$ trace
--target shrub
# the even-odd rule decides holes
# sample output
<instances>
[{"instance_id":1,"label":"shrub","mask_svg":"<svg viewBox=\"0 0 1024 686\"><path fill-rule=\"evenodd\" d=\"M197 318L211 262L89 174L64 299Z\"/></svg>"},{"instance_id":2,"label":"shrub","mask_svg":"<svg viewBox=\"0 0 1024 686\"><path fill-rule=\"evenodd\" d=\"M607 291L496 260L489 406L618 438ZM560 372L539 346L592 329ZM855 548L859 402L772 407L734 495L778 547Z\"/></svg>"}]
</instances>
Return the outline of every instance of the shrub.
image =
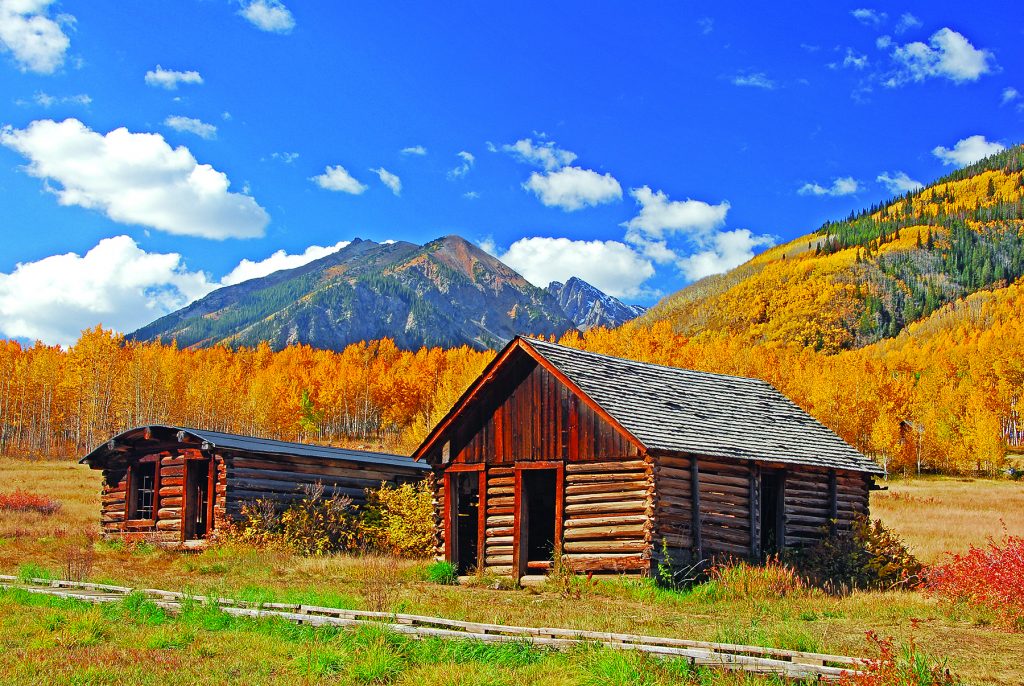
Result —
<instances>
[{"instance_id":1,"label":"shrub","mask_svg":"<svg viewBox=\"0 0 1024 686\"><path fill-rule=\"evenodd\" d=\"M349 550L356 546L358 534L354 515L351 511L351 499L345 496L325 497L323 484L318 483L304 486L304 497L281 512L272 500L259 500L242 505L240 518L226 529L220 536L225 539L262 547L279 546L289 548L302 555L320 555Z\"/></svg>"},{"instance_id":2,"label":"shrub","mask_svg":"<svg viewBox=\"0 0 1024 686\"><path fill-rule=\"evenodd\" d=\"M379 552L406 557L424 558L433 554L435 541L433 498L428 482L424 480L416 484L405 484L395 487L382 483L380 489L367 489L367 502L359 516L359 530L365 546Z\"/></svg>"},{"instance_id":3,"label":"shrub","mask_svg":"<svg viewBox=\"0 0 1024 686\"><path fill-rule=\"evenodd\" d=\"M24 512L35 512L45 515L53 515L61 509L61 503L54 499L18 489L10 493L0 493L0 510Z\"/></svg>"},{"instance_id":4,"label":"shrub","mask_svg":"<svg viewBox=\"0 0 1024 686\"><path fill-rule=\"evenodd\" d=\"M834 530L827 532L819 542L794 554L792 559L800 570L812 583L832 592L846 592L856 589L888 589L914 586L920 582L924 568L896 534L882 525L880 520L873 521L864 516L855 519L850 530Z\"/></svg>"},{"instance_id":5,"label":"shrub","mask_svg":"<svg viewBox=\"0 0 1024 686\"><path fill-rule=\"evenodd\" d=\"M726 597L737 598L773 598L805 594L808 590L807 585L794 568L781 562L776 558L769 558L763 565L752 565L745 562L732 562L713 565L707 572L710 581L718 586L718 590Z\"/></svg>"},{"instance_id":6,"label":"shrub","mask_svg":"<svg viewBox=\"0 0 1024 686\"><path fill-rule=\"evenodd\" d=\"M979 548L972 545L967 553L951 555L949 561L930 568L925 589L929 594L948 601L965 603L973 607L981 607L993 611L1004 626L1012 631L1024 631L1024 537L1005 535L1000 543L990 539L987 548Z\"/></svg>"},{"instance_id":7,"label":"shrub","mask_svg":"<svg viewBox=\"0 0 1024 686\"><path fill-rule=\"evenodd\" d=\"M454 585L458 583L458 577L455 565L447 561L433 561L425 568L424 577L426 581L446 585Z\"/></svg>"},{"instance_id":8,"label":"shrub","mask_svg":"<svg viewBox=\"0 0 1024 686\"><path fill-rule=\"evenodd\" d=\"M867 639L879 652L879 658L866 660L864 665L855 673L844 673L839 682L840 686L954 686L961 683L946 667L945 662L940 662L920 651L912 639L908 644L897 647L892 638L882 638L874 632L867 632Z\"/></svg>"}]
</instances>

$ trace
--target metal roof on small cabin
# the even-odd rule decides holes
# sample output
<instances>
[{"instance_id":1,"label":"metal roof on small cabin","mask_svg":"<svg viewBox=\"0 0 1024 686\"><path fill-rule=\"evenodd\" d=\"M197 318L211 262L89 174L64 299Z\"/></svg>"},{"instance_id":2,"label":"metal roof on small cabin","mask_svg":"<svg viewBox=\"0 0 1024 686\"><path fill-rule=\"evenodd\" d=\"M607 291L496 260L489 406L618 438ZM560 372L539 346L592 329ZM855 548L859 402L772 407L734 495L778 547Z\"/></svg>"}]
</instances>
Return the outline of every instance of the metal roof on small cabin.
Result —
<instances>
[{"instance_id":1,"label":"metal roof on small cabin","mask_svg":"<svg viewBox=\"0 0 1024 686\"><path fill-rule=\"evenodd\" d=\"M183 434L182 438L193 440L180 441L184 447L198 447L206 443L210 448L271 455L295 456L329 460L338 460L409 468L424 471L430 468L406 456L282 441L199 429L162 425L148 425L127 430L99 446L80 460L86 464L110 454L109 442L138 443L140 450L144 450L147 442L144 438L146 432L161 434L168 437Z\"/></svg>"},{"instance_id":2,"label":"metal roof on small cabin","mask_svg":"<svg viewBox=\"0 0 1024 686\"><path fill-rule=\"evenodd\" d=\"M803 410L769 383L760 380L650 364L583 351L535 339L523 338L523 342L557 369L649 450L728 458L774 462L879 473L881 468Z\"/></svg>"}]
</instances>

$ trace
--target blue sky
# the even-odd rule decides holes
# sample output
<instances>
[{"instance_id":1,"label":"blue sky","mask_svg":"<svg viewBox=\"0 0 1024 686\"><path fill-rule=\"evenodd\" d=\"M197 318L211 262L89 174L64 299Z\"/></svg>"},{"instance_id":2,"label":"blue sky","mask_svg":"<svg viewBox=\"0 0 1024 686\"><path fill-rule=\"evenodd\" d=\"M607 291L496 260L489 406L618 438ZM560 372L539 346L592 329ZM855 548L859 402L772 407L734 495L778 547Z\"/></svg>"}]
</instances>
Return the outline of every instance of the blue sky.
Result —
<instances>
[{"instance_id":1,"label":"blue sky","mask_svg":"<svg viewBox=\"0 0 1024 686\"><path fill-rule=\"evenodd\" d=\"M650 304L701 276L730 268L760 251L1020 140L1024 116L1024 17L1007 12L1005 3L784 3L752 8L743 3L520 3L497 6L454 2L438 7L258 0L181 0L174 2L0 0L0 335L68 344L81 328L99 323L127 332L219 286L326 254L353 237L421 243L452 232L479 243L539 285L576 274L626 301Z\"/></svg>"}]
</instances>

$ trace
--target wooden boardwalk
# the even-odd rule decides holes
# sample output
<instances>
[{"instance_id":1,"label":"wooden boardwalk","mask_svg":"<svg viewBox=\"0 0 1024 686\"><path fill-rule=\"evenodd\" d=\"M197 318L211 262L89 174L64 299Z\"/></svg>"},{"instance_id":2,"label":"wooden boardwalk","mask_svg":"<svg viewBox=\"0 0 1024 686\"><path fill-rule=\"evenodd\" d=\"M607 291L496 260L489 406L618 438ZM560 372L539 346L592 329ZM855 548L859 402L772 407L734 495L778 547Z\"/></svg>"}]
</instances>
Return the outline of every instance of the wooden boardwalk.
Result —
<instances>
[{"instance_id":1,"label":"wooden boardwalk","mask_svg":"<svg viewBox=\"0 0 1024 686\"><path fill-rule=\"evenodd\" d=\"M141 594L158 606L173 614L181 611L183 604L191 602L215 603L228 615L256 618L275 618L312 626L354 627L372 625L416 638L432 637L487 642L525 642L539 646L560 649L586 644L599 645L618 650L631 650L668 658L687 659L692 665L765 674L776 674L787 678L837 681L843 673L855 672L866 663L862 658L751 646L629 634L568 629L507 626L416 615L350 610L297 604L263 603L258 604L226 598L213 598L157 589L135 588L59 580L31 579L27 581L0 574L0 587L94 603L118 602L131 594Z\"/></svg>"}]
</instances>

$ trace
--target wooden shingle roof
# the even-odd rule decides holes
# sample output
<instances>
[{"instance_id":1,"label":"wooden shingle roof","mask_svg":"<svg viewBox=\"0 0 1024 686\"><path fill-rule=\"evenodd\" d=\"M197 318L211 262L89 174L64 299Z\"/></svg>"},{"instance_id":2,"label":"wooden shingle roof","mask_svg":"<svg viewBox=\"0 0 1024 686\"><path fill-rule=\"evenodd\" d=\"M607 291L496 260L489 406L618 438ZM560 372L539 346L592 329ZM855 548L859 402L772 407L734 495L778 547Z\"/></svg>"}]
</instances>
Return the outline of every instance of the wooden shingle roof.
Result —
<instances>
[{"instance_id":1,"label":"wooden shingle roof","mask_svg":"<svg viewBox=\"0 0 1024 686\"><path fill-rule=\"evenodd\" d=\"M522 342L559 371L649 450L686 453L704 456L764 461L880 473L881 468L803 410L770 384L760 380L655 365L583 351L524 337Z\"/></svg>"}]
</instances>

